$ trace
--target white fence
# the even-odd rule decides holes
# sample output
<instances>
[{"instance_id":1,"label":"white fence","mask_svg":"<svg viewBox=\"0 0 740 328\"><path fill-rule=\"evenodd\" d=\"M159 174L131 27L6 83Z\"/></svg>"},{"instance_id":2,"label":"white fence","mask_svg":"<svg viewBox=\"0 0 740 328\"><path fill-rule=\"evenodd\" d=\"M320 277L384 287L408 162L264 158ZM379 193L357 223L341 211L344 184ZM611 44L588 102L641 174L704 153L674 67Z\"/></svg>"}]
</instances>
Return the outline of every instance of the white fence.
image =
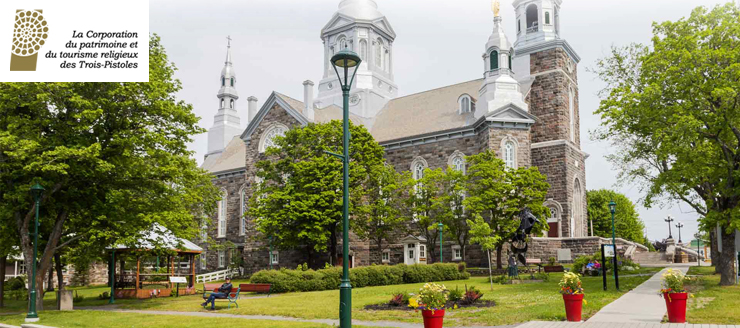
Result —
<instances>
[{"instance_id":1,"label":"white fence","mask_svg":"<svg viewBox=\"0 0 740 328\"><path fill-rule=\"evenodd\" d=\"M227 269L225 270L217 271L200 275L196 275L196 283L207 283L207 282L223 280L227 277L235 276L240 274L238 269Z\"/></svg>"}]
</instances>

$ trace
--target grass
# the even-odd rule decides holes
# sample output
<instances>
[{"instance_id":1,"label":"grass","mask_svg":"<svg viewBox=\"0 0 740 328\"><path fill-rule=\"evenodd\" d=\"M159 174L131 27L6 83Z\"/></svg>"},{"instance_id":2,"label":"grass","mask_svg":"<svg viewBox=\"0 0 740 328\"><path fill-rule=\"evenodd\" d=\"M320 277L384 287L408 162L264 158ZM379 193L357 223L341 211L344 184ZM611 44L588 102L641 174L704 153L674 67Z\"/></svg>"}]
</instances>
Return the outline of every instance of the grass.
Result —
<instances>
[{"instance_id":1,"label":"grass","mask_svg":"<svg viewBox=\"0 0 740 328\"><path fill-rule=\"evenodd\" d=\"M486 277L475 277L467 280L442 282L449 289L474 285L484 293L483 300L495 300L498 305L491 308L447 311L445 322L451 325L505 325L535 320L560 321L565 319L562 297L558 292L558 281L563 275L552 273L548 282L514 285L494 285L492 291ZM224 303L217 303L217 312L236 314L285 316L311 319L330 318L338 318L338 290L328 291L280 294L267 298L245 298L239 301L240 307L227 310ZM353 290L352 309L352 318L360 320L385 320L422 323L421 315L412 311L372 311L364 310L365 305L388 302L393 294L400 292L416 292L424 284L407 284L403 285L359 288ZM649 276L620 278L621 292L613 290L603 291L601 277L584 277L583 282L588 303L584 308L584 318L590 317L604 306L649 278ZM157 299L124 304L122 308L129 309L175 311L205 311L197 305L201 302L200 296L190 296L177 299Z\"/></svg>"},{"instance_id":2,"label":"grass","mask_svg":"<svg viewBox=\"0 0 740 328\"><path fill-rule=\"evenodd\" d=\"M689 275L695 275L699 276L696 282L689 287L690 292L694 295L694 298L690 298L687 308L687 321L693 324L737 324L740 320L740 296L740 286L719 286L720 274L714 274L714 267L705 267L691 267L688 272Z\"/></svg>"},{"instance_id":3,"label":"grass","mask_svg":"<svg viewBox=\"0 0 740 328\"><path fill-rule=\"evenodd\" d=\"M254 327L277 328L328 328L333 326L316 323L311 323L264 320L254 320L235 318L220 318L189 316L128 313L92 311L63 311L48 311L40 314L41 319L37 324L59 327L77 327L82 328L86 327L95 328L101 327L114 328L149 327L170 327L197 328L217 326L228 327ZM1 315L0 322L20 326L24 321L25 315Z\"/></svg>"},{"instance_id":4,"label":"grass","mask_svg":"<svg viewBox=\"0 0 740 328\"><path fill-rule=\"evenodd\" d=\"M507 325L534 320L561 321L565 319L564 307L558 284L562 274L551 273L549 281L529 284L509 285L493 285L492 291L486 277L476 277L466 280L442 282L448 289L463 288L474 285L484 293L483 300L494 300L498 305L490 308L451 310L447 312L445 321L447 325ZM252 315L268 315L294 317L309 319L333 319L338 317L338 290L327 291L278 294L270 297L250 298L253 294L243 293L238 308L225 309L227 302L217 302L217 313ZM383 303L389 301L393 294L401 292L416 292L424 284L406 284L390 286L358 288L353 290L352 307L352 318L358 320L383 320L422 323L421 315L412 311L374 311L364 310L365 305ZM583 310L583 315L586 320L603 307L649 278L649 276L620 277L621 291L609 290L603 292L601 277L582 277L588 303ZM116 300L116 305L122 309L191 312L208 312L198 305L202 302L200 295L142 300ZM75 307L86 306L102 306L108 304L108 300L98 300L96 296L109 289L103 285L98 287L76 288L77 292L86 298L81 303L75 303ZM9 308L0 309L0 313L5 312L13 312L20 313L25 311L26 302L18 301L8 301ZM46 317L75 321L56 311L44 311L39 314ZM45 309L54 308L54 293L48 293L45 297ZM190 321L174 318L177 322ZM132 321L125 319L129 323L146 321ZM5 322L5 318L0 316L0 321ZM659 269L649 268L654 272ZM100 326L110 326L104 323Z\"/></svg>"}]
</instances>

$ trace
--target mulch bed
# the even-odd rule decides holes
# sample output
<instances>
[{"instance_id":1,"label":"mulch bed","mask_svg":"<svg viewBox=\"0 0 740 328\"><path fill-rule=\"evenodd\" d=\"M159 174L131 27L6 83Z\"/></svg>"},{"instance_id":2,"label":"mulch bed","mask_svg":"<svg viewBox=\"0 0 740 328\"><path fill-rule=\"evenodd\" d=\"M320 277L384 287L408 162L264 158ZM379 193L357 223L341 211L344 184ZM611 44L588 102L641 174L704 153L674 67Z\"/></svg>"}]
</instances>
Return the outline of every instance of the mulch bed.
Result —
<instances>
[{"instance_id":1,"label":"mulch bed","mask_svg":"<svg viewBox=\"0 0 740 328\"><path fill-rule=\"evenodd\" d=\"M384 303L380 304L371 304L364 307L365 310L399 310L414 311L412 307L404 306L392 305L388 303ZM458 303L458 309L473 308L483 308L492 307L496 305L495 301L487 300L479 301L475 303L471 304L464 304ZM448 301L445 307L448 309L453 309L455 304L454 302Z\"/></svg>"}]
</instances>

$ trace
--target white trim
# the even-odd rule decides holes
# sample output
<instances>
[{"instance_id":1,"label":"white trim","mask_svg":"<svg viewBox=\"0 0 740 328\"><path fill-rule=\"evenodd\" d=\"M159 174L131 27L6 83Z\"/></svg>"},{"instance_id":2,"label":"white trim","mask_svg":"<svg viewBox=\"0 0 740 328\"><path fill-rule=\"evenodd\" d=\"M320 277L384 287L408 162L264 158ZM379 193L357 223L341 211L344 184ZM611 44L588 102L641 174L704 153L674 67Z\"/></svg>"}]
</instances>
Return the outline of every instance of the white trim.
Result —
<instances>
[{"instance_id":1,"label":"white trim","mask_svg":"<svg viewBox=\"0 0 740 328\"><path fill-rule=\"evenodd\" d=\"M506 164L506 144L510 142L513 144L513 149L512 153L513 159L512 158L513 163L513 167L509 167L513 169L518 169L518 163L519 155L518 157L519 144L517 139L510 136L506 136L501 140L500 147L501 154L501 158Z\"/></svg>"},{"instance_id":2,"label":"white trim","mask_svg":"<svg viewBox=\"0 0 740 328\"><path fill-rule=\"evenodd\" d=\"M553 221L549 217L547 221L549 223L558 223L558 238L562 237L562 218L563 212L562 205L558 202L553 199L548 199L542 204L545 206L549 208L554 207L556 212L554 216L557 220Z\"/></svg>"},{"instance_id":3,"label":"white trim","mask_svg":"<svg viewBox=\"0 0 740 328\"><path fill-rule=\"evenodd\" d=\"M466 113L473 112L473 99L469 94L465 93L465 94L460 95L458 99L458 114L462 114ZM464 100L467 99L468 101L468 109L467 111L463 111L462 101Z\"/></svg>"},{"instance_id":4,"label":"white trim","mask_svg":"<svg viewBox=\"0 0 740 328\"><path fill-rule=\"evenodd\" d=\"M558 72L563 74L571 83L573 85L578 89L578 85L571 77L567 72L560 68L555 68L557 69L553 69L536 73L530 75L530 77L535 77L543 75L545 75Z\"/></svg>"},{"instance_id":5,"label":"white trim","mask_svg":"<svg viewBox=\"0 0 740 328\"><path fill-rule=\"evenodd\" d=\"M239 235L242 236L246 235L246 219L245 214L248 203L245 197L247 186L245 183L241 188L239 194L240 199L239 220Z\"/></svg>"},{"instance_id":6,"label":"white trim","mask_svg":"<svg viewBox=\"0 0 740 328\"><path fill-rule=\"evenodd\" d=\"M425 168L429 168L427 161L422 157L420 156L416 156L413 160L410 167L410 171L412 172L412 177L416 180L420 179L418 178L423 178L423 172L421 177L417 176L415 169L418 164L422 164L423 166L422 172Z\"/></svg>"},{"instance_id":7,"label":"white trim","mask_svg":"<svg viewBox=\"0 0 740 328\"><path fill-rule=\"evenodd\" d=\"M226 251L224 250L219 250L218 253L218 260L217 258L218 264L218 268L225 268L226 266Z\"/></svg>"},{"instance_id":8,"label":"white trim","mask_svg":"<svg viewBox=\"0 0 740 328\"><path fill-rule=\"evenodd\" d=\"M459 150L455 150L448 158L448 167L453 168L454 170L455 167L454 163L455 159L459 158L462 159L463 163L462 172L464 174L466 174L467 166L466 155L460 151Z\"/></svg>"},{"instance_id":9,"label":"white trim","mask_svg":"<svg viewBox=\"0 0 740 328\"><path fill-rule=\"evenodd\" d=\"M199 257L200 263L200 269L203 270L207 270L207 253L208 252L204 251L200 254L200 259Z\"/></svg>"},{"instance_id":10,"label":"white trim","mask_svg":"<svg viewBox=\"0 0 740 328\"><path fill-rule=\"evenodd\" d=\"M258 149L259 153L264 153L266 150L267 136L274 131L279 130L284 130L274 136L283 136L289 129L287 126L281 123L273 123L265 129L260 138Z\"/></svg>"},{"instance_id":11,"label":"white trim","mask_svg":"<svg viewBox=\"0 0 740 328\"><path fill-rule=\"evenodd\" d=\"M572 149L576 151L581 154L584 158L584 160L590 157L591 155L577 148L576 145L569 141L564 139L558 139L560 140L555 140L542 142L534 143L530 145L530 149L533 149L549 147L563 145L568 145Z\"/></svg>"},{"instance_id":12,"label":"white trim","mask_svg":"<svg viewBox=\"0 0 740 328\"><path fill-rule=\"evenodd\" d=\"M390 250L383 250L381 254L381 262L384 263L390 263ZM388 258L383 258L386 257Z\"/></svg>"},{"instance_id":13,"label":"white trim","mask_svg":"<svg viewBox=\"0 0 740 328\"><path fill-rule=\"evenodd\" d=\"M453 245L451 246L452 254L452 260L454 261L458 260L462 260L462 255L461 246L457 245ZM460 250L460 256L457 256L456 251Z\"/></svg>"},{"instance_id":14,"label":"white trim","mask_svg":"<svg viewBox=\"0 0 740 328\"><path fill-rule=\"evenodd\" d=\"M218 238L222 238L226 237L227 232L228 216L228 191L224 188L222 188L221 191L222 196L221 200L217 204L218 211L217 216L217 234Z\"/></svg>"},{"instance_id":15,"label":"white trim","mask_svg":"<svg viewBox=\"0 0 740 328\"><path fill-rule=\"evenodd\" d=\"M585 218L583 206L583 198L585 195L585 189L578 176L573 179L573 199L571 209L571 215L573 219L574 224L578 227L578 223L576 220L580 221L580 228L575 234L576 237L584 237L583 233L584 227ZM580 192L580 198L577 199L576 194L576 187L577 185ZM571 237L575 236L574 235L574 227L572 226L570 227L571 233ZM577 219L576 217L576 213L580 213Z\"/></svg>"}]
</instances>

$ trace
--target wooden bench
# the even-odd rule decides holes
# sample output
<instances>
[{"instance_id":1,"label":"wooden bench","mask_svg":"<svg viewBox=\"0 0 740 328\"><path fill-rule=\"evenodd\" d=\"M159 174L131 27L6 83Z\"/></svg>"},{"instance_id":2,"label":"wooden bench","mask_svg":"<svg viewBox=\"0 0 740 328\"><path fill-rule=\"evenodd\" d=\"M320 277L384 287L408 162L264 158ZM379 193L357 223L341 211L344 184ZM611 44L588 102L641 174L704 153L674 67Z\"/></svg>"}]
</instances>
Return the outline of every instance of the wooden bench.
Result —
<instances>
[{"instance_id":1,"label":"wooden bench","mask_svg":"<svg viewBox=\"0 0 740 328\"><path fill-rule=\"evenodd\" d=\"M216 301L221 300L225 300L229 302L227 308L230 308L230 305L233 304L238 308L237 300L239 299L240 289L231 287L232 289L225 299L215 299ZM203 299L205 300L209 299L210 293L215 293L219 292L219 288L221 287L221 284L203 284L204 288ZM204 308L208 305L206 304Z\"/></svg>"},{"instance_id":2,"label":"wooden bench","mask_svg":"<svg viewBox=\"0 0 740 328\"><path fill-rule=\"evenodd\" d=\"M248 292L267 293L268 298L269 297L271 293L271 284L240 284L239 287L240 291Z\"/></svg>"}]
</instances>

